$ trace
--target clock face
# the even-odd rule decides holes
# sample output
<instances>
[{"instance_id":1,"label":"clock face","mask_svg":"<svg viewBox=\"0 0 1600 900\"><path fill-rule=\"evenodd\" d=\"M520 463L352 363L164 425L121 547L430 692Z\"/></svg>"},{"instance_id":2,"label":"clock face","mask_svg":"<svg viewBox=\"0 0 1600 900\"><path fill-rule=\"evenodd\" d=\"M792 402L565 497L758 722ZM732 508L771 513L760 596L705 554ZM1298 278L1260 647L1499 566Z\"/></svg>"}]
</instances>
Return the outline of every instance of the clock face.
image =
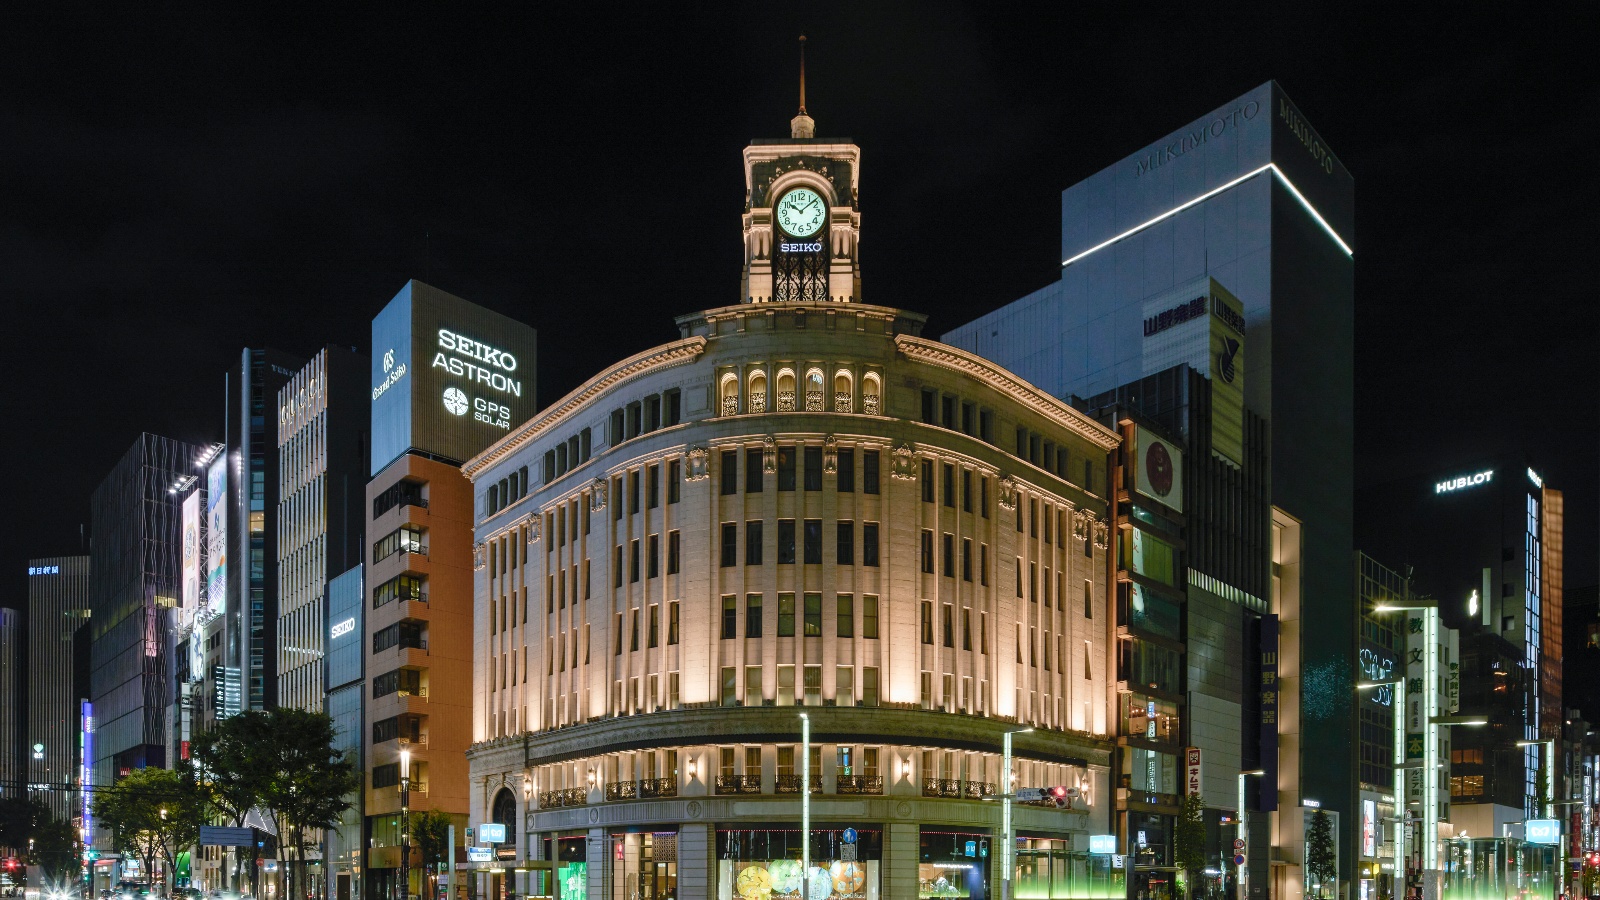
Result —
<instances>
[{"instance_id":1,"label":"clock face","mask_svg":"<svg viewBox=\"0 0 1600 900\"><path fill-rule=\"evenodd\" d=\"M785 194L778 202L775 209L777 222L788 235L802 238L809 237L819 232L826 220L827 206L818 194L808 188L797 188Z\"/></svg>"}]
</instances>

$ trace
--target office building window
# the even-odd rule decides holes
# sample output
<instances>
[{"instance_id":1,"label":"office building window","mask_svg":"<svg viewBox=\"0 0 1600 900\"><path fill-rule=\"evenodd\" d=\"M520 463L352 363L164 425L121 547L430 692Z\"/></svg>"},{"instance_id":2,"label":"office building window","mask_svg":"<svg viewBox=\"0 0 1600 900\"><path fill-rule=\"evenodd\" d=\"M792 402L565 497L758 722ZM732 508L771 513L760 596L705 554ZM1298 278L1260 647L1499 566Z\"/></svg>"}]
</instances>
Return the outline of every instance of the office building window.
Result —
<instances>
[{"instance_id":1,"label":"office building window","mask_svg":"<svg viewBox=\"0 0 1600 900\"><path fill-rule=\"evenodd\" d=\"M725 640L737 638L737 603L735 595L722 595L722 627L721 638Z\"/></svg>"},{"instance_id":2,"label":"office building window","mask_svg":"<svg viewBox=\"0 0 1600 900\"><path fill-rule=\"evenodd\" d=\"M837 491L841 493L850 493L855 491L855 448L839 448L836 457L836 467Z\"/></svg>"},{"instance_id":3,"label":"office building window","mask_svg":"<svg viewBox=\"0 0 1600 900\"><path fill-rule=\"evenodd\" d=\"M782 637L792 637L795 633L795 622L796 614L794 593L778 593L778 615L777 636Z\"/></svg>"},{"instance_id":4,"label":"office building window","mask_svg":"<svg viewBox=\"0 0 1600 900\"><path fill-rule=\"evenodd\" d=\"M746 469L746 493L761 493L764 489L764 481L763 450L759 448L747 448L745 461Z\"/></svg>"},{"instance_id":5,"label":"office building window","mask_svg":"<svg viewBox=\"0 0 1600 900\"><path fill-rule=\"evenodd\" d=\"M863 493L876 496L880 491L880 450L863 450Z\"/></svg>"},{"instance_id":6,"label":"office building window","mask_svg":"<svg viewBox=\"0 0 1600 900\"><path fill-rule=\"evenodd\" d=\"M821 623L822 617L822 605L821 594L808 592L803 595L804 609L804 637L820 637L822 633Z\"/></svg>"},{"instance_id":7,"label":"office building window","mask_svg":"<svg viewBox=\"0 0 1600 900\"><path fill-rule=\"evenodd\" d=\"M846 593L837 594L836 603L836 632L838 637L845 638L854 637L853 595Z\"/></svg>"},{"instance_id":8,"label":"office building window","mask_svg":"<svg viewBox=\"0 0 1600 900\"><path fill-rule=\"evenodd\" d=\"M668 550L667 571L669 575L680 573L680 532L675 530L668 533Z\"/></svg>"},{"instance_id":9,"label":"office building window","mask_svg":"<svg viewBox=\"0 0 1600 900\"><path fill-rule=\"evenodd\" d=\"M763 558L763 522L759 520L746 522L746 565L761 565Z\"/></svg>"},{"instance_id":10,"label":"office building window","mask_svg":"<svg viewBox=\"0 0 1600 900\"><path fill-rule=\"evenodd\" d=\"M877 595L863 594L862 635L864 639L877 639L879 635L878 599Z\"/></svg>"},{"instance_id":11,"label":"office building window","mask_svg":"<svg viewBox=\"0 0 1600 900\"><path fill-rule=\"evenodd\" d=\"M778 555L777 560L779 564L794 564L796 560L796 522L792 519L779 519L778 524Z\"/></svg>"},{"instance_id":12,"label":"office building window","mask_svg":"<svg viewBox=\"0 0 1600 900\"><path fill-rule=\"evenodd\" d=\"M783 492L794 491L796 486L796 447L781 445L777 449L777 469L778 491Z\"/></svg>"},{"instance_id":13,"label":"office building window","mask_svg":"<svg viewBox=\"0 0 1600 900\"><path fill-rule=\"evenodd\" d=\"M762 634L762 594L748 594L746 605L746 638L760 638Z\"/></svg>"},{"instance_id":14,"label":"office building window","mask_svg":"<svg viewBox=\"0 0 1600 900\"><path fill-rule=\"evenodd\" d=\"M874 522L863 523L862 542L862 566L877 567L879 563L879 548L878 544L879 524Z\"/></svg>"},{"instance_id":15,"label":"office building window","mask_svg":"<svg viewBox=\"0 0 1600 900\"><path fill-rule=\"evenodd\" d=\"M809 491L822 491L823 452L821 447L806 446L804 450L804 490Z\"/></svg>"},{"instance_id":16,"label":"office building window","mask_svg":"<svg viewBox=\"0 0 1600 900\"><path fill-rule=\"evenodd\" d=\"M737 523L721 523L721 538L720 567L734 567L737 562Z\"/></svg>"},{"instance_id":17,"label":"office building window","mask_svg":"<svg viewBox=\"0 0 1600 900\"><path fill-rule=\"evenodd\" d=\"M820 564L822 560L822 540L821 531L822 523L820 519L806 519L803 523L803 559L805 564Z\"/></svg>"},{"instance_id":18,"label":"office building window","mask_svg":"<svg viewBox=\"0 0 1600 900\"><path fill-rule=\"evenodd\" d=\"M932 602L924 599L920 604L921 643L931 646L934 642L933 609Z\"/></svg>"},{"instance_id":19,"label":"office building window","mask_svg":"<svg viewBox=\"0 0 1600 900\"><path fill-rule=\"evenodd\" d=\"M839 521L836 525L836 565L854 565L854 523L850 521Z\"/></svg>"},{"instance_id":20,"label":"office building window","mask_svg":"<svg viewBox=\"0 0 1600 900\"><path fill-rule=\"evenodd\" d=\"M921 571L930 574L934 573L935 569L933 533L930 529L922 529L920 537L920 551Z\"/></svg>"}]
</instances>

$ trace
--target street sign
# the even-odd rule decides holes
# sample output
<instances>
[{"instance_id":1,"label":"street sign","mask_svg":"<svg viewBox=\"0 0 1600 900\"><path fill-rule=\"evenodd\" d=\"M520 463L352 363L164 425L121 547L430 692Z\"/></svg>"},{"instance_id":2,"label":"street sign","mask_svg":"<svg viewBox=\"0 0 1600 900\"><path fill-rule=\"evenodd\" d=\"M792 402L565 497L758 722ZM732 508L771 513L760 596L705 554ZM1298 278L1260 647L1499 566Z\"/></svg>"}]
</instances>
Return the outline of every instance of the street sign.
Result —
<instances>
[{"instance_id":1,"label":"street sign","mask_svg":"<svg viewBox=\"0 0 1600 900\"><path fill-rule=\"evenodd\" d=\"M1020 802L1029 802L1042 801L1044 798L1044 790L1039 788L1023 788L1016 790L1014 799Z\"/></svg>"},{"instance_id":2,"label":"street sign","mask_svg":"<svg viewBox=\"0 0 1600 900\"><path fill-rule=\"evenodd\" d=\"M1102 835L1089 835L1089 853L1100 855L1115 855L1117 847L1117 836L1113 834L1106 834Z\"/></svg>"},{"instance_id":3,"label":"street sign","mask_svg":"<svg viewBox=\"0 0 1600 900\"><path fill-rule=\"evenodd\" d=\"M1244 839L1240 838L1233 839L1233 849L1236 851L1243 851L1246 845Z\"/></svg>"},{"instance_id":4,"label":"street sign","mask_svg":"<svg viewBox=\"0 0 1600 900\"><path fill-rule=\"evenodd\" d=\"M1241 854L1236 854L1233 858L1234 864L1237 866L1242 866L1245 864L1246 860L1245 856Z\"/></svg>"},{"instance_id":5,"label":"street sign","mask_svg":"<svg viewBox=\"0 0 1600 900\"><path fill-rule=\"evenodd\" d=\"M466 847L468 862L489 862L493 861L494 855L493 849L489 847L471 846Z\"/></svg>"},{"instance_id":6,"label":"street sign","mask_svg":"<svg viewBox=\"0 0 1600 900\"><path fill-rule=\"evenodd\" d=\"M477 827L478 840L485 844L506 842L506 825L498 823L480 823Z\"/></svg>"},{"instance_id":7,"label":"street sign","mask_svg":"<svg viewBox=\"0 0 1600 900\"><path fill-rule=\"evenodd\" d=\"M213 826L201 826L199 845L204 846L249 847L255 843L251 828L247 827L240 828Z\"/></svg>"},{"instance_id":8,"label":"street sign","mask_svg":"<svg viewBox=\"0 0 1600 900\"><path fill-rule=\"evenodd\" d=\"M843 831L842 838L845 844L853 844L857 842L858 838L858 832L853 828L847 828Z\"/></svg>"}]
</instances>

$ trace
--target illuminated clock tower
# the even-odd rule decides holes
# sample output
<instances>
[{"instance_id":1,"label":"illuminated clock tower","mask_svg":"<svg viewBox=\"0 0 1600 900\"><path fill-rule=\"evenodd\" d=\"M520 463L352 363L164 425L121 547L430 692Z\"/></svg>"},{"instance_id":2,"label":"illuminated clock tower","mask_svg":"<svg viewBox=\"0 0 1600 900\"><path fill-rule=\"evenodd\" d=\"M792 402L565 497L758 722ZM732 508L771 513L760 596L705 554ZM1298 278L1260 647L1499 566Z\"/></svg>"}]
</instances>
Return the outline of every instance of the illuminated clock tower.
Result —
<instances>
[{"instance_id":1,"label":"illuminated clock tower","mask_svg":"<svg viewBox=\"0 0 1600 900\"><path fill-rule=\"evenodd\" d=\"M743 224L745 254L742 286L744 302L857 302L861 301L858 250L860 220L858 193L860 148L847 140L816 139L814 120L806 114L802 35L799 114L792 119L789 139L755 139L744 151L746 194Z\"/></svg>"}]
</instances>

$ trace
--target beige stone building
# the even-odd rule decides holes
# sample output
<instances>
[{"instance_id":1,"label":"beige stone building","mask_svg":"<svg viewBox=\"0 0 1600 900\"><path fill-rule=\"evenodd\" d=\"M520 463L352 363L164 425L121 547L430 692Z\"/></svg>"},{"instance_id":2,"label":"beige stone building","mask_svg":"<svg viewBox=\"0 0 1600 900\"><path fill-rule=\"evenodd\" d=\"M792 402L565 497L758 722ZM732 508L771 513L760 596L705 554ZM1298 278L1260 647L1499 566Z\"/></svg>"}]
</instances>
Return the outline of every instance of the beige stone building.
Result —
<instances>
[{"instance_id":1,"label":"beige stone building","mask_svg":"<svg viewBox=\"0 0 1600 900\"><path fill-rule=\"evenodd\" d=\"M679 317L680 339L621 361L518 427L464 467L476 500L470 818L508 826L479 890L524 892L514 861L553 860L564 897L796 897L801 884L801 774L811 772L811 897L1001 896L1002 734L1015 730L1016 787L1070 786L1069 808L1027 803L1014 808L1020 883L1109 889L1111 857L1088 854L1088 838L1109 828L1108 722L1117 692L1108 650L1107 458L1119 435L981 358L921 336L923 316L861 302L857 146L815 137L802 109L789 139L757 142L746 150L744 302ZM810 758L802 750L802 713L811 723Z\"/></svg>"}]
</instances>

